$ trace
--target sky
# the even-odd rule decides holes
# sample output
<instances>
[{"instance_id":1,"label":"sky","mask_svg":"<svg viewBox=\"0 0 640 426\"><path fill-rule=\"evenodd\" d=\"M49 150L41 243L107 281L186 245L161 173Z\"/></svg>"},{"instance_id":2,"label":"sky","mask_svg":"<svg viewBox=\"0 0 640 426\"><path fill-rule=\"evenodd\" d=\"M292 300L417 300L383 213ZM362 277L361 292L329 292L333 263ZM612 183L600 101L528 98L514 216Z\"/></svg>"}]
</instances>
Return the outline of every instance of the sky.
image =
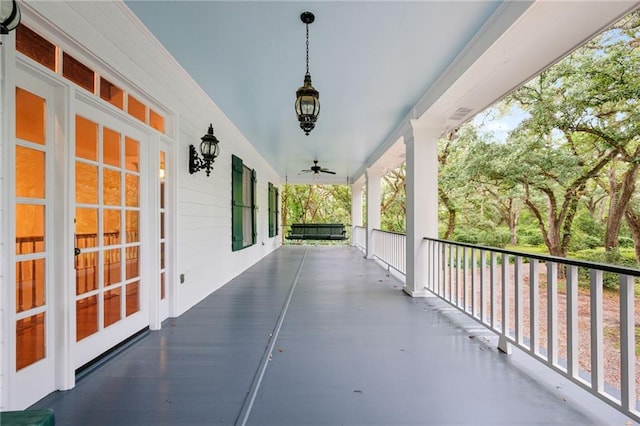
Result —
<instances>
[{"instance_id":1,"label":"sky","mask_svg":"<svg viewBox=\"0 0 640 426\"><path fill-rule=\"evenodd\" d=\"M509 113L501 117L500 118L498 112L494 107L490 107L485 110L477 114L471 122L478 127L480 134L486 135L492 134L493 138L501 142L505 142L508 136L509 132L516 128L521 121L526 118L527 114L526 112L517 107L512 107Z\"/></svg>"}]
</instances>

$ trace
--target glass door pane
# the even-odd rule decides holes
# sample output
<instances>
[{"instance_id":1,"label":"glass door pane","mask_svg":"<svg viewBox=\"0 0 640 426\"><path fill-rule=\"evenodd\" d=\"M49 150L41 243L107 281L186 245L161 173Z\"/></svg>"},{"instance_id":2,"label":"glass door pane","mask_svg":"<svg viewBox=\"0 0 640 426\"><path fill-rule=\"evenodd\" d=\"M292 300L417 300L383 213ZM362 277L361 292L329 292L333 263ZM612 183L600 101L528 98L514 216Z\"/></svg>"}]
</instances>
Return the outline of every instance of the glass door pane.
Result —
<instances>
[{"instance_id":1,"label":"glass door pane","mask_svg":"<svg viewBox=\"0 0 640 426\"><path fill-rule=\"evenodd\" d=\"M46 99L17 86L15 94L16 98L15 190L15 310L16 314L15 329L16 344L15 348L16 362L14 370L18 371L30 366L47 357L47 313L48 309L47 264L48 252L46 221L48 195L46 191L47 154L48 146L46 127Z\"/></svg>"},{"instance_id":2,"label":"glass door pane","mask_svg":"<svg viewBox=\"0 0 640 426\"><path fill-rule=\"evenodd\" d=\"M139 204L138 184L139 142L117 130L87 118L77 115L76 120L75 162L76 178L75 238L77 251L76 260L76 340L80 341L122 322L127 317L140 310L139 278L139 251L138 226ZM126 236L122 235L123 223Z\"/></svg>"}]
</instances>

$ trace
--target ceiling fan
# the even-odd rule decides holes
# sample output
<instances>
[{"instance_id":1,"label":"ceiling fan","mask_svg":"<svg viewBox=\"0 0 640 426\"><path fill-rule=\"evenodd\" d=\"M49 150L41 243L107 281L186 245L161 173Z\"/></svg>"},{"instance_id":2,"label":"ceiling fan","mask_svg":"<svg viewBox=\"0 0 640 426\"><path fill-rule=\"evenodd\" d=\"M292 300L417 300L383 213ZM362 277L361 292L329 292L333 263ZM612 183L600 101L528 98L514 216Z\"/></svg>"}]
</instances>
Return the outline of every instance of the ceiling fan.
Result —
<instances>
[{"instance_id":1,"label":"ceiling fan","mask_svg":"<svg viewBox=\"0 0 640 426\"><path fill-rule=\"evenodd\" d=\"M318 166L318 160L314 160L314 165L310 168L301 170L299 174L313 172L314 174L315 175L319 175L321 173L336 174L336 172L329 170L329 169Z\"/></svg>"}]
</instances>

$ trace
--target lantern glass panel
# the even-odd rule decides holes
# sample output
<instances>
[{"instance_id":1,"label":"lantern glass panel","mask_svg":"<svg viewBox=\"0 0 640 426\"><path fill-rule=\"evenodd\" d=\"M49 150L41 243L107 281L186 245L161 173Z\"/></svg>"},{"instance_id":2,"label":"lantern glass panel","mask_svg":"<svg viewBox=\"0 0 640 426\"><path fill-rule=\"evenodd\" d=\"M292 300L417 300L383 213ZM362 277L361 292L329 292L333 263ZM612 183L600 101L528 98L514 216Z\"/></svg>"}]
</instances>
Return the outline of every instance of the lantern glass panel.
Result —
<instances>
[{"instance_id":1,"label":"lantern glass panel","mask_svg":"<svg viewBox=\"0 0 640 426\"><path fill-rule=\"evenodd\" d=\"M15 4L13 1L9 0L7 1L0 1L0 21L4 23L9 17L13 11L14 6L15 8Z\"/></svg>"},{"instance_id":2,"label":"lantern glass panel","mask_svg":"<svg viewBox=\"0 0 640 426\"><path fill-rule=\"evenodd\" d=\"M213 142L209 141L202 141L200 145L200 150L202 154L205 158L210 157L213 151Z\"/></svg>"}]
</instances>

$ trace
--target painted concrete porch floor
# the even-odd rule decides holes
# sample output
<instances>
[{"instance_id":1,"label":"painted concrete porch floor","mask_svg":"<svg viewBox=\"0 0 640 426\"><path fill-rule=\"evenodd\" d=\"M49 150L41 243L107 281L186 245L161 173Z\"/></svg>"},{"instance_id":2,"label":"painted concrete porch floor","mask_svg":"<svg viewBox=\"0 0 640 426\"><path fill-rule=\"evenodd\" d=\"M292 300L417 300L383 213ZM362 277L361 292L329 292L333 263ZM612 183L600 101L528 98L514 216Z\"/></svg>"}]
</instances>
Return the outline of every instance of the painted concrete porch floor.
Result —
<instances>
[{"instance_id":1,"label":"painted concrete porch floor","mask_svg":"<svg viewBox=\"0 0 640 426\"><path fill-rule=\"evenodd\" d=\"M509 357L484 344L483 332L434 298L412 299L401 292L402 285L371 260L365 260L359 250L349 247L283 247L246 271L179 318L166 321L161 331L154 331L80 381L72 391L53 393L33 406L54 408L57 425L202 425L217 424L296 425L549 424L625 424L628 419L555 374L548 373L535 361L523 362L517 353ZM290 299L285 316L280 315Z\"/></svg>"}]
</instances>

